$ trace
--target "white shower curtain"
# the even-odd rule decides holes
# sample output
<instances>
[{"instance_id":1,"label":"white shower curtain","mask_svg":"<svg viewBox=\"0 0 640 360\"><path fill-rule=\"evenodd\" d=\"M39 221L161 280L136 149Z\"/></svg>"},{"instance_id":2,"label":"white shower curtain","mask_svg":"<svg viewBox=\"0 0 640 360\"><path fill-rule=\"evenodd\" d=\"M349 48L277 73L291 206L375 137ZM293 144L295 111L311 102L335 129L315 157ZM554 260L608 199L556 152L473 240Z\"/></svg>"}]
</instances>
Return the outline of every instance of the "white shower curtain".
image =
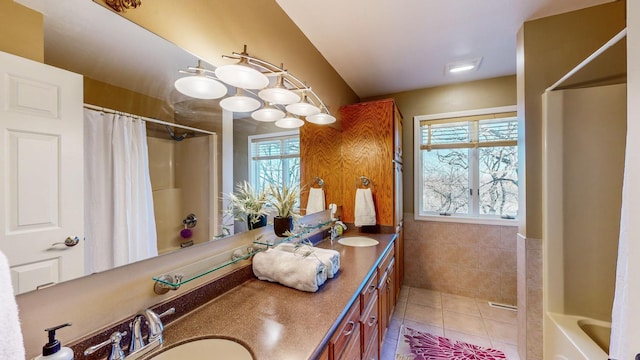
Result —
<instances>
[{"instance_id":1,"label":"white shower curtain","mask_svg":"<svg viewBox=\"0 0 640 360\"><path fill-rule=\"evenodd\" d=\"M152 257L157 255L157 237L149 170L145 122L125 115L106 113L85 109L84 119L85 181L85 268L88 273L97 272Z\"/></svg>"}]
</instances>

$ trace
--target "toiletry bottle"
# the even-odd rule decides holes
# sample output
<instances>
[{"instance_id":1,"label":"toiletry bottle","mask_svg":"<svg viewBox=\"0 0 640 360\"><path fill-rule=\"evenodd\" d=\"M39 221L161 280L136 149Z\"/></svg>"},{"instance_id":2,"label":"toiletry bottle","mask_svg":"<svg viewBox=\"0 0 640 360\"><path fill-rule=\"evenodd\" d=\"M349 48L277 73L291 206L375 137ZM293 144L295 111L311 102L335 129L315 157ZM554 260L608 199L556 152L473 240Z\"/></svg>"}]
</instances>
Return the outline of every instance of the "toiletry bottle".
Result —
<instances>
[{"instance_id":1,"label":"toiletry bottle","mask_svg":"<svg viewBox=\"0 0 640 360\"><path fill-rule=\"evenodd\" d=\"M43 346L42 355L37 356L34 360L74 360L74 353L70 348L66 347L62 347L59 341L55 337L55 331L63 327L70 326L72 323L68 323L60 325L50 328L44 330L48 333L48 343Z\"/></svg>"}]
</instances>

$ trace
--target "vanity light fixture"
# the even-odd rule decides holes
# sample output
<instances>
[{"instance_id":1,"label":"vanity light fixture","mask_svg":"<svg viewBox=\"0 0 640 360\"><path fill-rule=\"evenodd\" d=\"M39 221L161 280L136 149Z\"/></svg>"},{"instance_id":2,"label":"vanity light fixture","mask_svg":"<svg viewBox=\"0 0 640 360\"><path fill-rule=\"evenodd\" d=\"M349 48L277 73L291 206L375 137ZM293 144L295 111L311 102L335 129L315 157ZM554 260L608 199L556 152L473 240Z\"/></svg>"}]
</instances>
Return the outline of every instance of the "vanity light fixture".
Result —
<instances>
[{"instance_id":1,"label":"vanity light fixture","mask_svg":"<svg viewBox=\"0 0 640 360\"><path fill-rule=\"evenodd\" d=\"M304 121L297 117L290 114L287 114L287 116L275 122L275 125L281 128L292 129L294 128L298 128L304 125Z\"/></svg>"},{"instance_id":2,"label":"vanity light fixture","mask_svg":"<svg viewBox=\"0 0 640 360\"><path fill-rule=\"evenodd\" d=\"M240 88L251 89L263 89L269 85L269 80L267 76L250 65L246 56L246 44L243 53L238 55L241 55L237 64L222 65L215 70L216 76L222 81L232 86Z\"/></svg>"},{"instance_id":3,"label":"vanity light fixture","mask_svg":"<svg viewBox=\"0 0 640 360\"><path fill-rule=\"evenodd\" d=\"M448 74L452 74L468 72L477 70L479 68L482 58L483 57L478 57L478 58L448 63L445 68L445 72Z\"/></svg>"},{"instance_id":4,"label":"vanity light fixture","mask_svg":"<svg viewBox=\"0 0 640 360\"><path fill-rule=\"evenodd\" d=\"M290 104L286 106L286 110L293 114L301 116L305 116L314 115L320 113L320 109L316 106L310 103L307 98L306 94L303 96L301 101L296 103Z\"/></svg>"},{"instance_id":5,"label":"vanity light fixture","mask_svg":"<svg viewBox=\"0 0 640 360\"><path fill-rule=\"evenodd\" d=\"M242 88L237 88L236 95L222 99L220 102L220 105L223 109L234 112L251 112L259 108L262 104L257 99L244 95L244 92Z\"/></svg>"},{"instance_id":6,"label":"vanity light fixture","mask_svg":"<svg viewBox=\"0 0 640 360\"><path fill-rule=\"evenodd\" d=\"M181 93L194 98L203 99L217 99L226 95L228 91L225 85L208 75L214 72L203 68L200 59L197 67L189 67L188 70L178 70L182 73L189 74L188 76L177 79L174 84L175 88Z\"/></svg>"},{"instance_id":7,"label":"vanity light fixture","mask_svg":"<svg viewBox=\"0 0 640 360\"><path fill-rule=\"evenodd\" d=\"M279 75L277 79L277 84L273 87L265 88L258 93L258 96L265 101L274 104L278 104L287 105L299 102L301 100L300 95L291 90L287 89L284 85L284 75Z\"/></svg>"},{"instance_id":8,"label":"vanity light fixture","mask_svg":"<svg viewBox=\"0 0 640 360\"><path fill-rule=\"evenodd\" d=\"M264 107L253 112L250 116L255 120L265 122L273 122L281 119L285 117L285 113L281 110L274 107L270 103Z\"/></svg>"},{"instance_id":9,"label":"vanity light fixture","mask_svg":"<svg viewBox=\"0 0 640 360\"><path fill-rule=\"evenodd\" d=\"M329 114L324 112L322 112L312 115L306 116L306 120L309 122L320 125L324 125L333 123L337 120L336 119L335 117Z\"/></svg>"},{"instance_id":10,"label":"vanity light fixture","mask_svg":"<svg viewBox=\"0 0 640 360\"><path fill-rule=\"evenodd\" d=\"M286 128L297 128L303 126L305 121L298 117L305 117L307 121L317 124L330 124L336 121L318 95L307 85L284 68L251 56L247 52L246 44L242 53L235 52L230 55L222 55L225 58L237 60L236 64L222 65L212 71L204 69L199 64L198 68L189 68L196 73L189 73L193 76L200 76L220 83L226 89L227 85L236 88L236 94L221 100L219 105L225 110L244 113L252 112L251 117L258 121L275 121L276 126ZM197 97L179 88L184 79L176 82L176 88L181 92L187 95ZM272 78L274 85L269 87ZM285 109L288 114L285 117Z\"/></svg>"}]
</instances>

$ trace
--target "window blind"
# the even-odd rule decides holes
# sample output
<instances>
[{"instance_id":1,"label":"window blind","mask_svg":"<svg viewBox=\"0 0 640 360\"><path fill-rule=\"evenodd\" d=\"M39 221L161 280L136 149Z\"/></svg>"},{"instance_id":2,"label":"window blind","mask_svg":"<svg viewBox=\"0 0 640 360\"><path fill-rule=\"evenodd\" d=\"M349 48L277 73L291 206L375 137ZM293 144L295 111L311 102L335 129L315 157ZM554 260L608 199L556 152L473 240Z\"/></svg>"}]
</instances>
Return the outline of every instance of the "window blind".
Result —
<instances>
[{"instance_id":1,"label":"window blind","mask_svg":"<svg viewBox=\"0 0 640 360\"><path fill-rule=\"evenodd\" d=\"M482 147L513 146L517 146L517 120L515 112L509 112L472 116L432 120L425 120L420 122L421 140L420 149L429 151L435 149L475 148Z\"/></svg>"}]
</instances>

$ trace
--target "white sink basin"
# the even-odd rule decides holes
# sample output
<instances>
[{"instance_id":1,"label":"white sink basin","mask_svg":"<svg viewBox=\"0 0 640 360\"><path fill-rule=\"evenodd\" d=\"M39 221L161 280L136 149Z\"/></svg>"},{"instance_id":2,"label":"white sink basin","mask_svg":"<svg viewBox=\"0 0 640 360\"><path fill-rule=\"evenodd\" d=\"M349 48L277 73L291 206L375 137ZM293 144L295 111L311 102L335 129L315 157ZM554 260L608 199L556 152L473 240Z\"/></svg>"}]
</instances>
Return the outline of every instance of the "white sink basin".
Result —
<instances>
[{"instance_id":1,"label":"white sink basin","mask_svg":"<svg viewBox=\"0 0 640 360\"><path fill-rule=\"evenodd\" d=\"M219 338L208 338L188 342L169 349L160 353L152 358L154 360L172 360L195 359L210 359L213 355L216 359L235 360L254 360L248 349L241 344L232 340Z\"/></svg>"},{"instance_id":2,"label":"white sink basin","mask_svg":"<svg viewBox=\"0 0 640 360\"><path fill-rule=\"evenodd\" d=\"M354 236L356 237L348 237L340 238L337 242L343 245L357 247L363 247L374 246L380 243L376 240L368 237L358 236Z\"/></svg>"}]
</instances>

